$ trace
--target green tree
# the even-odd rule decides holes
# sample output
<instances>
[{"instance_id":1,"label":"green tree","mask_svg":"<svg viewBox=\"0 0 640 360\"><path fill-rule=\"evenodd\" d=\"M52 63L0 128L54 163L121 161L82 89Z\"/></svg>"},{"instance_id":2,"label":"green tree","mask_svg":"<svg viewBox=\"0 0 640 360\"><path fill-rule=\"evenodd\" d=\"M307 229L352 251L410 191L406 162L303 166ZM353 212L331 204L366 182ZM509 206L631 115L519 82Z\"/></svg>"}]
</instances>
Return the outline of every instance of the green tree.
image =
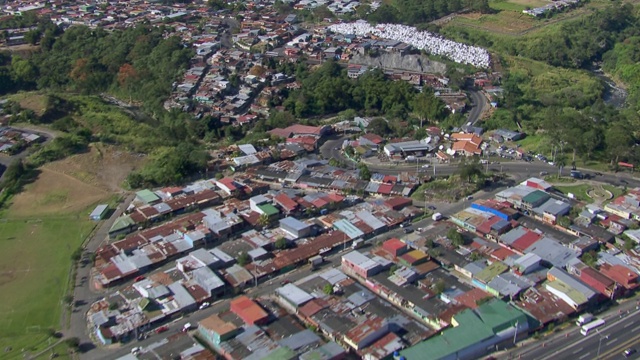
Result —
<instances>
[{"instance_id":1,"label":"green tree","mask_svg":"<svg viewBox=\"0 0 640 360\"><path fill-rule=\"evenodd\" d=\"M250 259L249 255L245 252L241 252L238 256L237 260L238 264L238 265L243 266L247 265L249 263Z\"/></svg>"},{"instance_id":2,"label":"green tree","mask_svg":"<svg viewBox=\"0 0 640 360\"><path fill-rule=\"evenodd\" d=\"M359 178L362 180L367 180L367 181L371 179L371 175L372 175L367 165L362 163L363 164L358 165L359 173Z\"/></svg>"},{"instance_id":3,"label":"green tree","mask_svg":"<svg viewBox=\"0 0 640 360\"><path fill-rule=\"evenodd\" d=\"M268 215L266 214L262 214L259 216L258 223L261 227L267 227L270 223L270 219Z\"/></svg>"},{"instance_id":4,"label":"green tree","mask_svg":"<svg viewBox=\"0 0 640 360\"><path fill-rule=\"evenodd\" d=\"M465 244L465 240L462 234L458 232L456 228L450 228L447 233L447 237L452 243L454 245L457 247L461 246Z\"/></svg>"},{"instance_id":5,"label":"green tree","mask_svg":"<svg viewBox=\"0 0 640 360\"><path fill-rule=\"evenodd\" d=\"M333 293L333 286L330 284L325 284L323 288L323 292L328 295L332 295Z\"/></svg>"},{"instance_id":6,"label":"green tree","mask_svg":"<svg viewBox=\"0 0 640 360\"><path fill-rule=\"evenodd\" d=\"M435 95L432 91L425 87L421 93L414 97L412 104L413 111L414 111L420 120L420 125L421 129L425 120L428 122L435 122L443 119L446 114L446 109L444 103L439 99Z\"/></svg>"},{"instance_id":7,"label":"green tree","mask_svg":"<svg viewBox=\"0 0 640 360\"><path fill-rule=\"evenodd\" d=\"M465 159L458 165L459 171L458 169L459 174L462 179L466 179L468 183L471 183L473 178L481 178L483 174L482 167L477 157L473 157L472 159Z\"/></svg>"},{"instance_id":8,"label":"green tree","mask_svg":"<svg viewBox=\"0 0 640 360\"><path fill-rule=\"evenodd\" d=\"M284 237L280 237L275 241L274 245L276 249L282 250L286 249L288 245L287 241Z\"/></svg>"}]
</instances>

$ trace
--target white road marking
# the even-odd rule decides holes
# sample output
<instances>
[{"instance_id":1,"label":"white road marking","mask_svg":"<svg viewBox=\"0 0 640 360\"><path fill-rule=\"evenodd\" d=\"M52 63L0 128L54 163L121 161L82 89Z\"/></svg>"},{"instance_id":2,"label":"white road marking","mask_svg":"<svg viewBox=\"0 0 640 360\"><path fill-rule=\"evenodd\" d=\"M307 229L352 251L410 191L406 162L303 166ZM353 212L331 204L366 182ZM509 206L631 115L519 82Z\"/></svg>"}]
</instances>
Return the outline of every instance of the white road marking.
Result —
<instances>
[{"instance_id":1,"label":"white road marking","mask_svg":"<svg viewBox=\"0 0 640 360\"><path fill-rule=\"evenodd\" d=\"M606 343L607 347L608 346L616 342L618 339L616 339L618 338L614 339Z\"/></svg>"},{"instance_id":2,"label":"white road marking","mask_svg":"<svg viewBox=\"0 0 640 360\"><path fill-rule=\"evenodd\" d=\"M573 354L576 354L582 351L583 348L582 347L578 349L573 352Z\"/></svg>"},{"instance_id":3,"label":"white road marking","mask_svg":"<svg viewBox=\"0 0 640 360\"><path fill-rule=\"evenodd\" d=\"M634 328L630 331L634 332L638 330L639 328L640 330L640 326Z\"/></svg>"},{"instance_id":4,"label":"white road marking","mask_svg":"<svg viewBox=\"0 0 640 360\"><path fill-rule=\"evenodd\" d=\"M589 353L587 353L579 357L579 359L582 359L587 357L591 354Z\"/></svg>"},{"instance_id":5,"label":"white road marking","mask_svg":"<svg viewBox=\"0 0 640 360\"><path fill-rule=\"evenodd\" d=\"M629 324L624 325L624 328L627 328L633 325L635 323L631 322L627 323Z\"/></svg>"}]
</instances>

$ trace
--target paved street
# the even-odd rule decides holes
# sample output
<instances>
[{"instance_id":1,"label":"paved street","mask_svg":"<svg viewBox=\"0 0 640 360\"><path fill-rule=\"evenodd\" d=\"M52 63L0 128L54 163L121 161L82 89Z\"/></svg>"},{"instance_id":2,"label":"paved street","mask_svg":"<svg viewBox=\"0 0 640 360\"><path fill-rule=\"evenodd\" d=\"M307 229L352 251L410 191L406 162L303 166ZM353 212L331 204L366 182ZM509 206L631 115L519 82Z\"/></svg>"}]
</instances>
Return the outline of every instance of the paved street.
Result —
<instances>
[{"instance_id":1,"label":"paved street","mask_svg":"<svg viewBox=\"0 0 640 360\"><path fill-rule=\"evenodd\" d=\"M69 329L63 331L64 337L79 337L81 344L81 350L87 351L94 347L87 333L87 325L86 314L91 304L105 295L94 291L93 287L90 283L90 277L91 263L89 255L95 252L100 245L108 236L108 232L116 218L120 216L133 200L135 196L134 194L129 194L113 213L109 219L102 221L92 238L84 246L83 258L78 265L76 277L76 286L74 290L74 304L71 316Z\"/></svg>"}]
</instances>

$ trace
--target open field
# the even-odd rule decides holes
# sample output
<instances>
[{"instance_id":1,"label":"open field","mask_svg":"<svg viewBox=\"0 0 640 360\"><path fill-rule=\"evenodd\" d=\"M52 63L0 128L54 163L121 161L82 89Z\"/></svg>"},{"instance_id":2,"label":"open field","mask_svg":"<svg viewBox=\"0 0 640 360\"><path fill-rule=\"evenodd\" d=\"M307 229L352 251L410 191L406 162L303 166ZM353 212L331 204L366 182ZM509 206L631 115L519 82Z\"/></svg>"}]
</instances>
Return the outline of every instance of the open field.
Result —
<instances>
[{"instance_id":1,"label":"open field","mask_svg":"<svg viewBox=\"0 0 640 360\"><path fill-rule=\"evenodd\" d=\"M22 108L31 110L35 112L37 116L42 116L42 115L46 109L46 95L40 94L36 92L23 92L12 95L9 99L18 103Z\"/></svg>"},{"instance_id":2,"label":"open field","mask_svg":"<svg viewBox=\"0 0 640 360\"><path fill-rule=\"evenodd\" d=\"M528 7L533 8L545 5L552 2L543 0L494 0L490 2L490 7L498 11L496 14L482 14L474 13L458 15L446 23L445 28L452 27L460 27L470 29L483 31L497 40L500 35L515 36L519 36L546 29L552 25L559 24L564 21L573 19L585 14L590 13L599 8L607 6L611 2L608 0L592 0L578 8L572 9L556 14L551 19L535 18L521 12ZM636 4L637 0L624 1Z\"/></svg>"},{"instance_id":3,"label":"open field","mask_svg":"<svg viewBox=\"0 0 640 360\"><path fill-rule=\"evenodd\" d=\"M80 180L72 174L60 172L65 167L73 169L68 158L40 168L38 178L32 183L26 185L24 191L11 199L11 205L0 214L0 293L4 295L0 299L0 350L11 346L11 351L2 353L1 358L14 359L23 358L22 349L33 354L57 340L50 337L46 331L50 328L60 329L64 297L68 292L69 275L72 265L71 257L93 230L97 223L88 219L88 214L97 203L106 202L112 195L107 190ZM82 169L83 161L78 161L78 171ZM89 171L95 171L99 166L95 166ZM92 156L90 152L80 156Z\"/></svg>"},{"instance_id":4,"label":"open field","mask_svg":"<svg viewBox=\"0 0 640 360\"><path fill-rule=\"evenodd\" d=\"M63 213L78 213L106 198L110 195L106 191L87 184L69 175L52 170L47 167L43 167L36 181L25 186L25 191L15 196L12 200L12 204L7 215L14 217L35 217Z\"/></svg>"},{"instance_id":5,"label":"open field","mask_svg":"<svg viewBox=\"0 0 640 360\"><path fill-rule=\"evenodd\" d=\"M113 146L98 143L90 144L90 149L88 153L77 154L65 159L46 165L45 167L57 172L62 172L84 183L92 186L104 191L113 192L121 191L121 185L129 173L141 167L146 158L138 156L124 151L120 151Z\"/></svg>"},{"instance_id":6,"label":"open field","mask_svg":"<svg viewBox=\"0 0 640 360\"><path fill-rule=\"evenodd\" d=\"M553 187L564 194L572 193L578 201L582 201L588 203L592 203L594 200L587 195L587 192L593 188L593 186L586 184L579 184L581 185L567 186L555 186Z\"/></svg>"}]
</instances>

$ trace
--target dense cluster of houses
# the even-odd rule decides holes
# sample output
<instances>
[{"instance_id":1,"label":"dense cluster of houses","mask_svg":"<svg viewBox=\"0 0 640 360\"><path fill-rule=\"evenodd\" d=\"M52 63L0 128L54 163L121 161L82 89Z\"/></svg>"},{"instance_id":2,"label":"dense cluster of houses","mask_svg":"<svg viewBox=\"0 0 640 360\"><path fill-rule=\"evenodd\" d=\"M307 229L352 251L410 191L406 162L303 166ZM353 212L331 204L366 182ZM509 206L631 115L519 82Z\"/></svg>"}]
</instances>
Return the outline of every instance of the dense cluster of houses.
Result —
<instances>
[{"instance_id":1,"label":"dense cluster of houses","mask_svg":"<svg viewBox=\"0 0 640 360\"><path fill-rule=\"evenodd\" d=\"M340 358L348 352L376 360L394 355L410 357L429 352L434 360L455 353L462 358L474 356L545 326L598 307L604 301L632 295L640 283L640 255L633 250L623 250L619 235L637 242L640 235L633 225L640 216L640 189L634 189L601 207L589 204L580 212L570 210L584 205L560 195L544 180L532 178L496 194L494 199L474 202L471 206L451 216L448 222L437 222L403 236L376 243L365 251L357 249L361 241L383 234L422 213L408 197L378 191L387 182L399 179L376 174L362 189L372 197L365 201L347 188L351 171L333 168L323 161L304 159L251 168L252 173L229 178L203 180L185 186L142 191L114 228L120 234L140 230L97 250L95 284L104 287L135 281L93 305L89 318L94 333L105 344L122 340L161 325L173 316L196 310L200 304L243 292L320 257L343 251L340 267L316 272L294 283L282 283L272 295L255 299L242 296L229 302L231 310L200 321L196 335L226 359L311 357ZM285 341L271 330L285 320L300 328L289 335L297 341ZM456 229L468 240L462 245L453 243L449 234ZM559 220L571 214L573 221L569 227ZM169 269L154 270L170 261L176 264ZM586 253L595 258L595 264L582 259ZM122 218L130 226L119 228ZM373 191L372 184L379 181L378 190ZM254 151L241 145L243 153ZM304 330L304 325L318 332Z\"/></svg>"},{"instance_id":2,"label":"dense cluster of houses","mask_svg":"<svg viewBox=\"0 0 640 360\"><path fill-rule=\"evenodd\" d=\"M44 138L37 134L28 131L20 130L8 127L0 127L0 153L10 154L14 154L22 150L32 144L42 141Z\"/></svg>"}]
</instances>

